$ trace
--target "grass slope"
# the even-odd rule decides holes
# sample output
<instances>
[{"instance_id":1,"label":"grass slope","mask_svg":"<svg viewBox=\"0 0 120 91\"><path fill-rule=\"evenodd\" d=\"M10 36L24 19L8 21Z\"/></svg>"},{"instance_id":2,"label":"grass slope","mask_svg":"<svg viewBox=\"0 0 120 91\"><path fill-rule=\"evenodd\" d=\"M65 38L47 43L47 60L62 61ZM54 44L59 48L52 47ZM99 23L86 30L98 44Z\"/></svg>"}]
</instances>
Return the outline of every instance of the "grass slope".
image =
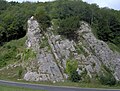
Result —
<instances>
[{"instance_id":1,"label":"grass slope","mask_svg":"<svg viewBox=\"0 0 120 91\"><path fill-rule=\"evenodd\" d=\"M25 70L24 67L20 66L13 66L8 68L8 64L9 66L15 64L19 65L17 64L27 63L28 61L33 59L36 55L31 49L27 49L25 46L26 37L24 37L18 40L13 40L7 43L2 46L0 46L0 69L4 67L5 67L4 69L0 70L0 79L18 79L23 78L22 76Z\"/></svg>"},{"instance_id":2,"label":"grass slope","mask_svg":"<svg viewBox=\"0 0 120 91\"><path fill-rule=\"evenodd\" d=\"M23 52L25 49L25 44L26 38L24 38L26 37L22 38L18 40L13 40L7 43L2 46L0 46L0 68L1 68L9 64L11 64L20 60L20 57L17 57L18 54Z\"/></svg>"},{"instance_id":3,"label":"grass slope","mask_svg":"<svg viewBox=\"0 0 120 91\"><path fill-rule=\"evenodd\" d=\"M33 89L35 90L26 88L19 87L7 86L0 85L0 91L44 91L42 90L37 90Z\"/></svg>"}]
</instances>

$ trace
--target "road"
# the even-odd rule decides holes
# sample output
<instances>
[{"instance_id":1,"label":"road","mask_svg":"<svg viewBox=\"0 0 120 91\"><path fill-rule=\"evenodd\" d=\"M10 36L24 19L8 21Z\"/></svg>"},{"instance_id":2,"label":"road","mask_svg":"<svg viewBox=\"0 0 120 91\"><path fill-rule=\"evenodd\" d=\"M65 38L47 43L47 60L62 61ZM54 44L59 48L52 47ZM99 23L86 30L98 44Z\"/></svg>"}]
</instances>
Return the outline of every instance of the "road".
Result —
<instances>
[{"instance_id":1,"label":"road","mask_svg":"<svg viewBox=\"0 0 120 91\"><path fill-rule=\"evenodd\" d=\"M71 87L67 87L61 86L63 87L57 86L51 86L47 85L33 84L28 83L16 82L8 81L0 80L0 85L14 86L21 87L29 88L33 89L37 89L51 91L120 91L120 90L114 90L106 89L108 90L102 89L97 89L93 88L95 89L87 88L83 88Z\"/></svg>"}]
</instances>

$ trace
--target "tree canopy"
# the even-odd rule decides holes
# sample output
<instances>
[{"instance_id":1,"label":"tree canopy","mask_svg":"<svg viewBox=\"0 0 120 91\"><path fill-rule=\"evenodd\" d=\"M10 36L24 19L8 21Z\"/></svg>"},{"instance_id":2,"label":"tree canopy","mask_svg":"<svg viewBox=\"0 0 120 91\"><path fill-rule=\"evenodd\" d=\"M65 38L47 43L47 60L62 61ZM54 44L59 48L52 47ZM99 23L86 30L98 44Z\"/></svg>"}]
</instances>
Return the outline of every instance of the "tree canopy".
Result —
<instances>
[{"instance_id":1,"label":"tree canopy","mask_svg":"<svg viewBox=\"0 0 120 91\"><path fill-rule=\"evenodd\" d=\"M1 45L11 40L18 39L26 35L26 23L29 17L30 18L33 14L35 17L42 26L43 30L44 30L51 25L50 21L55 20L57 21L56 25L59 26L57 30L55 31L57 32L62 35L63 35L68 38L72 39L76 39L76 35L77 36L75 33L76 31L80 26L79 21L85 21L90 24L93 29L94 29L96 37L106 42L109 42L114 44L119 47L120 47L120 11L114 10L115 9L110 9L106 7L102 8L99 8L99 6L95 4L89 4L80 0L56 0L52 2L44 2L46 3L39 2L35 3L31 2L25 2L21 3L15 2L8 2L4 0L0 0L0 45Z\"/></svg>"}]
</instances>

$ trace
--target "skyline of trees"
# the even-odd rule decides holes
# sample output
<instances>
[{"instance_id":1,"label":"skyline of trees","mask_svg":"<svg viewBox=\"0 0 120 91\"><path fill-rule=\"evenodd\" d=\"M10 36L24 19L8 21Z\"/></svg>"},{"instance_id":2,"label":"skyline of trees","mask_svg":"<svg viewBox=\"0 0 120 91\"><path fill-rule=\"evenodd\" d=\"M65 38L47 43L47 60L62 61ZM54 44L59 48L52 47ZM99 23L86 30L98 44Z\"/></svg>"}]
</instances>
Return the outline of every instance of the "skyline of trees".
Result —
<instances>
[{"instance_id":1,"label":"skyline of trees","mask_svg":"<svg viewBox=\"0 0 120 91\"><path fill-rule=\"evenodd\" d=\"M65 36L68 38L72 39L76 38L76 34L75 33L80 26L79 23L79 21L85 21L90 24L90 26L94 29L96 37L106 42L110 42L120 47L120 11L119 11L112 9L106 8L108 7L101 8L96 4L89 4L80 0L58 0L51 2L44 2L46 3L40 2L35 3L31 2L25 2L21 3L15 2L8 2L4 0L0 0L0 45L4 44L4 43L12 40L21 38L25 36L26 34L27 29L27 25L26 23L29 18L33 15L34 15L41 25L44 30L51 25L51 22L49 21L56 20L56 25L59 26L59 27L60 28L55 31Z\"/></svg>"}]
</instances>

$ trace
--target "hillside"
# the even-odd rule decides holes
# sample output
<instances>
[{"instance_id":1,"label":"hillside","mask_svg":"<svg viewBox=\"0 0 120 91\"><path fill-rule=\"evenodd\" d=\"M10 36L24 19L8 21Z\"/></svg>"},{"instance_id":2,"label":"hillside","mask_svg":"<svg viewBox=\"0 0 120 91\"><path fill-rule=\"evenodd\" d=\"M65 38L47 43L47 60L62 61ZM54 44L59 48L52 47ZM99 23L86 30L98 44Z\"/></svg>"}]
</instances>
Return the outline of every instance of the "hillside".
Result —
<instances>
[{"instance_id":1,"label":"hillside","mask_svg":"<svg viewBox=\"0 0 120 91\"><path fill-rule=\"evenodd\" d=\"M74 82L89 82L98 81L102 84L107 85L114 85L120 81L120 48L120 11L112 10L108 8L100 8L94 4L88 4L80 0L70 1L59 0L51 2L41 3L42 2L35 3L25 2L21 3L13 2L8 2L1 0L2 4L0 10L0 53L0 79L22 79L28 81L40 81L63 82L66 80L70 80Z\"/></svg>"}]
</instances>

